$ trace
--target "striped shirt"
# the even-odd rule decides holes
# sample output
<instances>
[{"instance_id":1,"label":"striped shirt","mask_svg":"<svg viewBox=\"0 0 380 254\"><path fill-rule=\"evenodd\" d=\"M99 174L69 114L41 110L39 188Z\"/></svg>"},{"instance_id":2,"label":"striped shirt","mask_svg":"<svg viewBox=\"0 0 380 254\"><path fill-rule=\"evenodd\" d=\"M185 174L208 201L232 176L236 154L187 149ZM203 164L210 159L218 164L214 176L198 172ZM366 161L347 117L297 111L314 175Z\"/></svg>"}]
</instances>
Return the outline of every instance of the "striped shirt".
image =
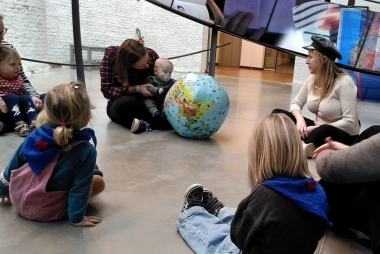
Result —
<instances>
[{"instance_id":1,"label":"striped shirt","mask_svg":"<svg viewBox=\"0 0 380 254\"><path fill-rule=\"evenodd\" d=\"M23 66L21 65L20 71L19 74L22 78L24 83L24 87L27 94L28 94L32 97L40 97L39 93L35 90L28 79L23 70ZM1 44L9 47L17 51L15 47L10 43L5 41L1 41Z\"/></svg>"},{"instance_id":2,"label":"striped shirt","mask_svg":"<svg viewBox=\"0 0 380 254\"><path fill-rule=\"evenodd\" d=\"M105 98L110 99L119 97L119 96L127 94L126 90L118 80L115 73L114 68L117 55L119 50L119 46L110 46L105 49L105 53L100 65L101 90ZM147 68L142 70L138 70L133 68L130 69L128 77L128 83L132 86L144 84L147 77L154 75L154 65L155 61L159 58L158 54L152 49L146 47L146 50L149 56L148 65L150 66Z\"/></svg>"}]
</instances>

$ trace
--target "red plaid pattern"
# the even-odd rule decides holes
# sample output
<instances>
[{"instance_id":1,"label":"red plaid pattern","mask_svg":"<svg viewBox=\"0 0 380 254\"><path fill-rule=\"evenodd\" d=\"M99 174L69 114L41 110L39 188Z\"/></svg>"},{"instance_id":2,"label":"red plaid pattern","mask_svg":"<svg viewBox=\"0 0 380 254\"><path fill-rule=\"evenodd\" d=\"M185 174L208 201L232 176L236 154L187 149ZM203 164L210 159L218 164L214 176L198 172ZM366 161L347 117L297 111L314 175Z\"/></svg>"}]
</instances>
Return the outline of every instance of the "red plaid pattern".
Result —
<instances>
[{"instance_id":1,"label":"red plaid pattern","mask_svg":"<svg viewBox=\"0 0 380 254\"><path fill-rule=\"evenodd\" d=\"M101 86L101 90L105 98L110 99L115 98L127 93L127 92L120 82L117 79L114 70L115 61L119 50L119 46L111 46L106 48L100 67ZM145 84L146 77L154 75L154 65L155 61L159 58L158 54L152 49L146 47L149 57L149 68L142 70L138 70L131 68L129 72L128 79L130 86Z\"/></svg>"}]
</instances>

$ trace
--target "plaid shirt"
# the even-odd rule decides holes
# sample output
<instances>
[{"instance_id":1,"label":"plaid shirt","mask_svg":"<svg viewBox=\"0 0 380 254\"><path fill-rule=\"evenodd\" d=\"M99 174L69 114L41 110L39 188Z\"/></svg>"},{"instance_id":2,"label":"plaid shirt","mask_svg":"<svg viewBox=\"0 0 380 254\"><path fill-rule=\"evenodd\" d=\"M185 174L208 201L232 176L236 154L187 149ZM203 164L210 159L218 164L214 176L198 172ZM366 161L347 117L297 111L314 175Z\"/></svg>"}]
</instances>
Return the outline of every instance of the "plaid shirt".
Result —
<instances>
[{"instance_id":1,"label":"plaid shirt","mask_svg":"<svg viewBox=\"0 0 380 254\"><path fill-rule=\"evenodd\" d=\"M101 85L101 90L105 98L110 99L118 97L127 93L126 89L122 85L118 80L114 71L115 61L119 50L119 46L111 46L106 48L100 67ZM159 58L158 54L152 49L146 48L149 58L148 62L149 66L147 69L139 70L132 68L129 70L128 81L131 86L145 84L146 77L154 75L154 65L155 61Z\"/></svg>"}]
</instances>

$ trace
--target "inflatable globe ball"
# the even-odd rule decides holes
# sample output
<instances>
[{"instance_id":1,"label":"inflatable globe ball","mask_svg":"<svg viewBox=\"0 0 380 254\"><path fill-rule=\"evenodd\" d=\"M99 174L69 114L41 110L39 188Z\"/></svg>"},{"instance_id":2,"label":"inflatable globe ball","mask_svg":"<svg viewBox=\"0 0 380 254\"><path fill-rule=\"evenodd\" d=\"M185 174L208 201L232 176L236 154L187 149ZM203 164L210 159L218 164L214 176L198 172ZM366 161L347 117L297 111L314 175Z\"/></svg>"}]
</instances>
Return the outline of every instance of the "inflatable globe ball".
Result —
<instances>
[{"instance_id":1,"label":"inflatable globe ball","mask_svg":"<svg viewBox=\"0 0 380 254\"><path fill-rule=\"evenodd\" d=\"M217 132L225 120L229 110L230 103L228 95L224 88L212 77L205 75L191 73L184 75L171 87L166 96L164 104L164 111L168 121L179 135L186 138L207 138Z\"/></svg>"}]
</instances>

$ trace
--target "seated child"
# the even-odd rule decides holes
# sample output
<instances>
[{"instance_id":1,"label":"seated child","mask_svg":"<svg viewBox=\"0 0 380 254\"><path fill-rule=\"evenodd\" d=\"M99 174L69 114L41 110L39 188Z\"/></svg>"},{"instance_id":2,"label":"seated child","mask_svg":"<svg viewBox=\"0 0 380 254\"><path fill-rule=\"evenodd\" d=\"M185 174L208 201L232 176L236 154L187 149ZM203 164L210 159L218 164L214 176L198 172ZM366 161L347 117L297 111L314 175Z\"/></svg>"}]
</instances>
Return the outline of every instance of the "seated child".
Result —
<instances>
[{"instance_id":1,"label":"seated child","mask_svg":"<svg viewBox=\"0 0 380 254\"><path fill-rule=\"evenodd\" d=\"M10 114L15 124L15 128L14 129L16 134L21 137L25 137L36 128L35 124L36 116L36 109L31 97L25 92L24 82L22 77L19 74L21 63L21 59L18 52L6 46L0 45L0 110L1 112Z\"/></svg>"},{"instance_id":2,"label":"seated child","mask_svg":"<svg viewBox=\"0 0 380 254\"><path fill-rule=\"evenodd\" d=\"M43 108L37 118L37 128L29 134L13 155L0 176L0 198L10 198L13 205L19 214L28 219L36 221L49 221L68 218L73 226L94 226L102 220L93 216L85 216L89 198L102 192L105 186L103 178L98 175L94 175L94 170L97 153L94 146L88 142L92 139L96 147L96 138L93 130L85 127L92 118L90 101L84 85L77 81L55 87L46 94Z\"/></svg>"},{"instance_id":3,"label":"seated child","mask_svg":"<svg viewBox=\"0 0 380 254\"><path fill-rule=\"evenodd\" d=\"M294 253L313 254L320 239L324 234L329 222L327 218L327 202L325 193L320 185L310 177L307 161L297 129L291 119L284 114L271 114L260 120L254 129L249 141L248 154L248 179L252 189L250 194L241 201L237 209L225 207L213 194L210 190L206 189L200 184L193 184L186 190L184 203L176 225L179 232L184 239L195 253Z\"/></svg>"},{"instance_id":4,"label":"seated child","mask_svg":"<svg viewBox=\"0 0 380 254\"><path fill-rule=\"evenodd\" d=\"M173 70L173 64L168 59L164 58L160 58L155 61L154 72L155 76L150 76L146 79L146 83L154 85L149 87L148 86L148 91L154 96L144 99L144 103L149 111L152 115L152 117L160 117L164 118L163 108L164 104L165 97L168 91L171 87L177 80L171 79L171 75Z\"/></svg>"}]
</instances>

